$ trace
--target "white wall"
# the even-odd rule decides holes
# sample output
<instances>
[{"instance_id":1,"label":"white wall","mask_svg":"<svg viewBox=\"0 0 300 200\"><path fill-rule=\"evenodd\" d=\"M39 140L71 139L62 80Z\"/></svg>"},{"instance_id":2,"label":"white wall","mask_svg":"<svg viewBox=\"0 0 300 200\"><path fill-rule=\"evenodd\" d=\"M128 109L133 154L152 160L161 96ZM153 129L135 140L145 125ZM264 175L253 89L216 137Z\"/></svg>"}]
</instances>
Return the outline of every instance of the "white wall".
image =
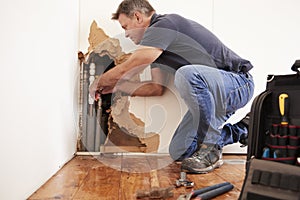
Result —
<instances>
[{"instance_id":1,"label":"white wall","mask_svg":"<svg viewBox=\"0 0 300 200\"><path fill-rule=\"evenodd\" d=\"M253 64L255 69L251 70L256 85L254 97L265 89L266 81L267 74L279 74L292 73L290 67L296 59L300 59L300 25L299 27L300 15L298 9L300 6L300 1L296 0L288 0L283 2L280 0L243 0L228 0L224 1L220 0L190 0L186 1L174 0L149 0L158 13L162 14L167 13L176 13L181 14L202 24L212 31L228 46L237 53L243 57L250 60ZM117 7L121 1L119 0L104 1L92 0L80 0L80 37L79 46L82 51L86 51L88 44L87 40L89 31L89 27L92 20L96 20L98 24L109 36L113 37L122 38L123 31L117 21L110 20L112 13L116 11ZM135 100L135 104L145 102L143 106L134 106L133 110L137 113L149 123L154 122L148 114L142 114L141 107L151 114L151 109L156 102L165 102L159 97L155 97L142 100ZM173 128L168 127L160 132L164 143L160 147L162 151L166 151L168 143L178 122L178 118L175 120L171 119L173 124ZM251 101L248 105L238 111L229 121L233 123L241 119L246 113L250 111ZM229 152L246 152L246 148L240 149L238 145L228 146ZM163 105L167 111L164 116L175 117L179 110L169 113L168 105ZM151 123L146 126L153 127ZM121 43L126 40L122 39Z\"/></svg>"},{"instance_id":2,"label":"white wall","mask_svg":"<svg viewBox=\"0 0 300 200\"><path fill-rule=\"evenodd\" d=\"M247 1L231 0L224 1L216 0L214 8L215 12L214 19L214 31L224 42L241 55L251 60L254 66L252 73L255 79L256 85L256 95L265 88L267 74L279 74L292 73L290 68L296 59L300 59L300 28L299 24L300 20L300 15L299 11L300 5L300 1L296 0L288 0L283 3L281 0L266 0L262 1L258 0Z\"/></svg>"},{"instance_id":3,"label":"white wall","mask_svg":"<svg viewBox=\"0 0 300 200\"><path fill-rule=\"evenodd\" d=\"M78 0L50 0L46 1L36 0L9 0L1 3L0 12L0 56L1 60L0 64L1 70L0 89L1 93L0 104L0 156L1 161L0 170L0 199L15 200L24 200L44 183L65 163L72 157L76 150L75 110L73 105L74 99L74 91L77 62L78 38Z\"/></svg>"},{"instance_id":4,"label":"white wall","mask_svg":"<svg viewBox=\"0 0 300 200\"><path fill-rule=\"evenodd\" d=\"M299 24L300 20L300 15L299 11L300 5L300 1L296 0L289 0L285 1L277 0L254 0L250 1L230 0L223 1L219 0L215 0L214 7L213 32L218 35L221 40L241 56L250 60L254 66L250 73L253 75L256 87L254 97L262 92L266 86L266 79L268 74L284 74L293 73L290 68L296 59L300 59L300 28ZM250 111L251 102L245 107L237 112L230 121L235 122L244 116L246 112ZM246 152L247 148L231 148L240 146L239 144L227 146L226 152L238 152L236 151Z\"/></svg>"}]
</instances>

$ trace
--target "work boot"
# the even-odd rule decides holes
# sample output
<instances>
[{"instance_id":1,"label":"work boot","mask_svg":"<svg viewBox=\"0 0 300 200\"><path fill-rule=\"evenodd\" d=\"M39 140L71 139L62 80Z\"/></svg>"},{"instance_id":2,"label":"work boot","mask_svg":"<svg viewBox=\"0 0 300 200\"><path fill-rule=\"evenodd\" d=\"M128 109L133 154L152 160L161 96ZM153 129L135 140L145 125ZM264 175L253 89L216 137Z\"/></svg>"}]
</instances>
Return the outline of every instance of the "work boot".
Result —
<instances>
[{"instance_id":1,"label":"work boot","mask_svg":"<svg viewBox=\"0 0 300 200\"><path fill-rule=\"evenodd\" d=\"M250 116L250 112L248 113L247 114L241 121L238 122L244 125L244 127L246 127L248 131L247 131L248 133L247 134L243 134L240 136L239 143L243 144L240 146L243 147L244 147L248 145L248 138L249 128Z\"/></svg>"},{"instance_id":2,"label":"work boot","mask_svg":"<svg viewBox=\"0 0 300 200\"><path fill-rule=\"evenodd\" d=\"M223 163L222 156L222 151L217 145L213 144L201 144L199 150L195 152L192 156L192 157L184 159L182 162L181 167L182 171L184 171L190 173L207 173L212 171L216 168L220 167Z\"/></svg>"}]
</instances>

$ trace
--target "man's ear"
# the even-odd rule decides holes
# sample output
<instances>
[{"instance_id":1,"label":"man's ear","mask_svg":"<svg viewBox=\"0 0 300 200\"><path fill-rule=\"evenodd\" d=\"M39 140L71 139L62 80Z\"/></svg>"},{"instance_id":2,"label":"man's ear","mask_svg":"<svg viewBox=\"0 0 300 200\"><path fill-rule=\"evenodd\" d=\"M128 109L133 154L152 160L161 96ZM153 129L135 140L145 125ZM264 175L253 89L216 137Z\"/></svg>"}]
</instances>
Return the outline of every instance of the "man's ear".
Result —
<instances>
[{"instance_id":1,"label":"man's ear","mask_svg":"<svg viewBox=\"0 0 300 200\"><path fill-rule=\"evenodd\" d=\"M138 23L141 24L143 21L143 17L142 13L141 13L137 11L135 13L134 11L134 16Z\"/></svg>"}]
</instances>

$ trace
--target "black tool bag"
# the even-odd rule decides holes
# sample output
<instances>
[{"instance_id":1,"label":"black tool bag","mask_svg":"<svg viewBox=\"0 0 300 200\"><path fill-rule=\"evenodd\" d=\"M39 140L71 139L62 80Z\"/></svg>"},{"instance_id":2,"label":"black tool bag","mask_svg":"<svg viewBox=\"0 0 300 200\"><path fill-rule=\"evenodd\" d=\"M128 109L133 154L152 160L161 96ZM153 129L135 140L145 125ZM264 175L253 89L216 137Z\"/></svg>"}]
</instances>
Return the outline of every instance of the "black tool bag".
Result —
<instances>
[{"instance_id":1,"label":"black tool bag","mask_svg":"<svg viewBox=\"0 0 300 200\"><path fill-rule=\"evenodd\" d=\"M251 108L248 141L248 147L246 169L246 175L243 187L239 199L244 200L253 200L262 199L266 200L281 199L300 199L300 74L299 70L300 64L300 60L297 60L292 67L292 70L296 72L295 74L281 75L268 75L266 90L254 98Z\"/></svg>"}]
</instances>

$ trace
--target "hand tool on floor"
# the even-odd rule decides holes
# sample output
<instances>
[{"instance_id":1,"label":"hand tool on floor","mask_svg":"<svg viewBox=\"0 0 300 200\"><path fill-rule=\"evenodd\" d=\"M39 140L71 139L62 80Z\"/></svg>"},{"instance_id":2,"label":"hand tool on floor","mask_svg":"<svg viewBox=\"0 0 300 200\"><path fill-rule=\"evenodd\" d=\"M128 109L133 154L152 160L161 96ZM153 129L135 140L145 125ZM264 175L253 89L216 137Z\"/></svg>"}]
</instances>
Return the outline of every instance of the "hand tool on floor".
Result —
<instances>
[{"instance_id":1,"label":"hand tool on floor","mask_svg":"<svg viewBox=\"0 0 300 200\"><path fill-rule=\"evenodd\" d=\"M184 195L180 195L178 199L176 200L189 200L193 198L195 198L199 200L207 200L222 194L229 191L233 189L233 185L232 184L228 182L223 182L225 183L222 183L211 186L196 190L193 191Z\"/></svg>"},{"instance_id":2,"label":"hand tool on floor","mask_svg":"<svg viewBox=\"0 0 300 200\"><path fill-rule=\"evenodd\" d=\"M217 196L225 193L233 189L235 187L231 184L228 184L223 186L210 191L200 194L196 196L196 199L201 200L208 200Z\"/></svg>"},{"instance_id":3,"label":"hand tool on floor","mask_svg":"<svg viewBox=\"0 0 300 200\"><path fill-rule=\"evenodd\" d=\"M136 198L139 199L157 199L155 200L162 199L167 199L174 196L172 195L174 195L172 190L175 188L172 186L170 187L164 188L152 187L149 191L143 190L138 190L136 194Z\"/></svg>"},{"instance_id":4,"label":"hand tool on floor","mask_svg":"<svg viewBox=\"0 0 300 200\"><path fill-rule=\"evenodd\" d=\"M180 174L180 178L176 180L175 185L177 186L175 187L185 186L186 188L190 188L194 186L194 182L187 180L186 176L186 172L181 171Z\"/></svg>"},{"instance_id":5,"label":"hand tool on floor","mask_svg":"<svg viewBox=\"0 0 300 200\"><path fill-rule=\"evenodd\" d=\"M155 200L162 199L167 199L174 196L172 195L174 195L172 190L174 189L174 186L163 188L160 187L157 175L157 171L156 170L152 170L150 173L150 185L151 187L149 191L145 190L138 190L136 193L136 198L139 199L157 199Z\"/></svg>"}]
</instances>

